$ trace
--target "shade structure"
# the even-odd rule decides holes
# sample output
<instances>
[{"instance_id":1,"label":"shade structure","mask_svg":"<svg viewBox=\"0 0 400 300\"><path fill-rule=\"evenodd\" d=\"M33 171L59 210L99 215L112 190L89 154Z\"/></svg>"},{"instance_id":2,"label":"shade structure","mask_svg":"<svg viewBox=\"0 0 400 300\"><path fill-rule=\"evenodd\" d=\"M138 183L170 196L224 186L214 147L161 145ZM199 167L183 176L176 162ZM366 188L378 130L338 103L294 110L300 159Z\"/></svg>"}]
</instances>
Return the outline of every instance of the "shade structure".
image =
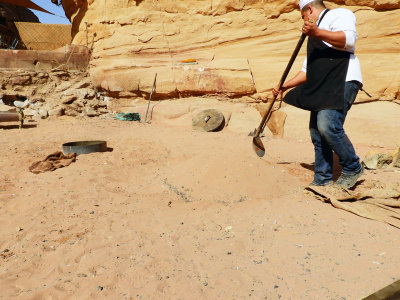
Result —
<instances>
[{"instance_id":1,"label":"shade structure","mask_svg":"<svg viewBox=\"0 0 400 300\"><path fill-rule=\"evenodd\" d=\"M14 22L19 34L20 39L27 48L29 50L54 50L63 47L68 44L71 44L71 25L57 24L29 23L31 22Z\"/></svg>"},{"instance_id":2,"label":"shade structure","mask_svg":"<svg viewBox=\"0 0 400 300\"><path fill-rule=\"evenodd\" d=\"M42 8L36 4L29 0L0 0L0 3L6 3L15 5L23 7L40 11L50 14L52 14L52 13Z\"/></svg>"}]
</instances>

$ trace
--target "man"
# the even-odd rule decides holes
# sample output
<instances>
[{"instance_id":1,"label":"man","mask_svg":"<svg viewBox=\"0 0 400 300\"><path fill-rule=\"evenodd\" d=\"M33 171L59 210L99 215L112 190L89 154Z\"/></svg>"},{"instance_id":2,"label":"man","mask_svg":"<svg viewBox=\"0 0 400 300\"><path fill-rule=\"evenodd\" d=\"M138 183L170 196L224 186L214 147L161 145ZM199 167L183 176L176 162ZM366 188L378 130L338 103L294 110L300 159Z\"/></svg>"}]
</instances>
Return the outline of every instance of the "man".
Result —
<instances>
[{"instance_id":1,"label":"man","mask_svg":"<svg viewBox=\"0 0 400 300\"><path fill-rule=\"evenodd\" d=\"M281 90L273 89L274 96L291 88L296 87L287 93L283 100L289 104L311 111L309 129L315 152L315 160L314 179L310 185L324 186L333 184L332 178L333 160L333 151L337 154L343 170L336 184L344 188L352 188L364 171L351 142L344 131L343 126L347 113L353 103L362 84L362 77L358 58L354 55L355 49L355 43L357 39L355 15L349 10L341 8L327 10L322 0L300 0L299 5L304 23L301 31L308 36L307 57L304 62L302 70L294 77L283 85Z\"/></svg>"}]
</instances>

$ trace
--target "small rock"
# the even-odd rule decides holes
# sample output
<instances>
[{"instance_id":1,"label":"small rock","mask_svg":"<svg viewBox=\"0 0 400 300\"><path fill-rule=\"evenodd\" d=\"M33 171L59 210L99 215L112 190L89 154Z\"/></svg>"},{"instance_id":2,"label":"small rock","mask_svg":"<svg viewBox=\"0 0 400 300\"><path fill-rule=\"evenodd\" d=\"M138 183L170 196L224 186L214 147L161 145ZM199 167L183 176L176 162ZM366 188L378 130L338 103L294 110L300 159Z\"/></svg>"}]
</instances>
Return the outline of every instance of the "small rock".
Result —
<instances>
[{"instance_id":1,"label":"small rock","mask_svg":"<svg viewBox=\"0 0 400 300\"><path fill-rule=\"evenodd\" d=\"M88 104L91 107L95 109L99 108L100 107L106 107L106 106L103 102L96 99L93 99L89 101Z\"/></svg>"},{"instance_id":2,"label":"small rock","mask_svg":"<svg viewBox=\"0 0 400 300\"><path fill-rule=\"evenodd\" d=\"M54 108L48 111L48 115L51 116L53 116L58 117L63 115L64 113L64 108L60 107L55 107L57 108Z\"/></svg>"},{"instance_id":3,"label":"small rock","mask_svg":"<svg viewBox=\"0 0 400 300\"><path fill-rule=\"evenodd\" d=\"M24 111L24 115L27 116L33 116L38 115L38 112L36 110L30 109L25 109Z\"/></svg>"},{"instance_id":4,"label":"small rock","mask_svg":"<svg viewBox=\"0 0 400 300\"><path fill-rule=\"evenodd\" d=\"M100 114L107 114L109 111L105 108L99 108L98 111Z\"/></svg>"},{"instance_id":5,"label":"small rock","mask_svg":"<svg viewBox=\"0 0 400 300\"><path fill-rule=\"evenodd\" d=\"M228 232L232 230L234 228L231 226L227 226L225 229L226 232Z\"/></svg>"},{"instance_id":6,"label":"small rock","mask_svg":"<svg viewBox=\"0 0 400 300\"><path fill-rule=\"evenodd\" d=\"M81 108L85 107L85 101L79 100L77 101L75 101L72 105L72 106Z\"/></svg>"},{"instance_id":7,"label":"small rock","mask_svg":"<svg viewBox=\"0 0 400 300\"><path fill-rule=\"evenodd\" d=\"M62 101L63 104L70 104L76 100L78 98L74 95L68 95L67 97L66 95Z\"/></svg>"},{"instance_id":8,"label":"small rock","mask_svg":"<svg viewBox=\"0 0 400 300\"><path fill-rule=\"evenodd\" d=\"M79 113L75 110L73 109L66 109L64 113L65 113L66 116L70 116L74 117L78 116Z\"/></svg>"},{"instance_id":9,"label":"small rock","mask_svg":"<svg viewBox=\"0 0 400 300\"><path fill-rule=\"evenodd\" d=\"M395 167L400 168L400 148L397 149L397 150L392 153L393 157L393 159L392 166Z\"/></svg>"},{"instance_id":10,"label":"small rock","mask_svg":"<svg viewBox=\"0 0 400 300\"><path fill-rule=\"evenodd\" d=\"M42 119L40 115L38 114L34 114L36 115L32 115L32 120L37 121L41 120Z\"/></svg>"},{"instance_id":11,"label":"small rock","mask_svg":"<svg viewBox=\"0 0 400 300\"><path fill-rule=\"evenodd\" d=\"M84 82L80 82L77 86L75 86L76 89L80 89L85 88L89 86L90 86L90 81L82 81Z\"/></svg>"},{"instance_id":12,"label":"small rock","mask_svg":"<svg viewBox=\"0 0 400 300\"><path fill-rule=\"evenodd\" d=\"M103 287L101 286L97 286L96 290L97 288L97 291L102 291L103 289Z\"/></svg>"},{"instance_id":13,"label":"small rock","mask_svg":"<svg viewBox=\"0 0 400 300\"><path fill-rule=\"evenodd\" d=\"M41 79L46 78L50 77L49 76L47 73L39 72L36 76L36 77Z\"/></svg>"},{"instance_id":14,"label":"small rock","mask_svg":"<svg viewBox=\"0 0 400 300\"><path fill-rule=\"evenodd\" d=\"M364 166L368 169L372 170L379 169L383 167L385 161L389 161L388 160L387 154L383 153L373 150L374 151L369 151L363 161ZM391 161L388 163L385 164L388 165L391 163L392 159L389 159Z\"/></svg>"},{"instance_id":15,"label":"small rock","mask_svg":"<svg viewBox=\"0 0 400 300\"><path fill-rule=\"evenodd\" d=\"M95 96L95 91L91 89L80 89L76 92L79 94L79 97L87 99L93 99Z\"/></svg>"},{"instance_id":16,"label":"small rock","mask_svg":"<svg viewBox=\"0 0 400 300\"><path fill-rule=\"evenodd\" d=\"M41 97L36 96L36 97L31 98L30 101L31 103L44 102L46 101Z\"/></svg>"},{"instance_id":17,"label":"small rock","mask_svg":"<svg viewBox=\"0 0 400 300\"><path fill-rule=\"evenodd\" d=\"M88 93L87 89L79 89L77 92L77 93L80 98L86 98L88 94Z\"/></svg>"},{"instance_id":18,"label":"small rock","mask_svg":"<svg viewBox=\"0 0 400 300\"><path fill-rule=\"evenodd\" d=\"M42 119L46 119L49 115L47 110L45 109L41 109L39 110L39 114L41 118Z\"/></svg>"},{"instance_id":19,"label":"small rock","mask_svg":"<svg viewBox=\"0 0 400 300\"><path fill-rule=\"evenodd\" d=\"M107 108L107 103L101 100L98 100L97 105L99 107L103 108Z\"/></svg>"},{"instance_id":20,"label":"small rock","mask_svg":"<svg viewBox=\"0 0 400 300\"><path fill-rule=\"evenodd\" d=\"M13 102L14 106L19 108L23 108L27 107L30 103L29 100L24 100L26 101L15 101Z\"/></svg>"},{"instance_id":21,"label":"small rock","mask_svg":"<svg viewBox=\"0 0 400 300\"><path fill-rule=\"evenodd\" d=\"M24 75L26 76L17 76L12 78L11 80L11 84L14 85L27 85L31 83L31 77L28 75Z\"/></svg>"},{"instance_id":22,"label":"small rock","mask_svg":"<svg viewBox=\"0 0 400 300\"><path fill-rule=\"evenodd\" d=\"M92 109L88 108L86 110L86 115L89 117L95 117L99 115L100 114L96 111Z\"/></svg>"}]
</instances>

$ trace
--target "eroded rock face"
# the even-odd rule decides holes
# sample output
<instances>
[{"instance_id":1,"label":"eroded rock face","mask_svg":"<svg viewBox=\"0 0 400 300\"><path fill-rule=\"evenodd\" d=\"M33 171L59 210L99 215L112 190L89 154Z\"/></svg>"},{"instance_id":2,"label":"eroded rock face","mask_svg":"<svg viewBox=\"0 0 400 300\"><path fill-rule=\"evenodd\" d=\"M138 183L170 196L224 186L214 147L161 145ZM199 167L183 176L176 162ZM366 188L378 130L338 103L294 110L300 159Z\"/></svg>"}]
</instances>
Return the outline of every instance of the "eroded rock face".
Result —
<instances>
[{"instance_id":1,"label":"eroded rock face","mask_svg":"<svg viewBox=\"0 0 400 300\"><path fill-rule=\"evenodd\" d=\"M104 1L88 0L62 0L63 6L73 25L74 43L94 47L90 71L94 85L116 97L144 96L150 93L154 78L157 72L157 96L164 97L221 93L230 96L246 95L269 90L277 84L300 35L301 21L296 0L275 1L247 0L181 0L173 1L135 0ZM400 2L396 0L338 0L326 3L329 8L336 8L338 3L343 3L357 15L359 39L357 45L357 53L362 65L365 87L376 99L392 100L400 97L400 75L399 70L400 54ZM292 74L298 71L305 56L304 46L293 68ZM182 64L184 59L196 59L196 64ZM358 101L369 100L366 95L360 94Z\"/></svg>"}]
</instances>

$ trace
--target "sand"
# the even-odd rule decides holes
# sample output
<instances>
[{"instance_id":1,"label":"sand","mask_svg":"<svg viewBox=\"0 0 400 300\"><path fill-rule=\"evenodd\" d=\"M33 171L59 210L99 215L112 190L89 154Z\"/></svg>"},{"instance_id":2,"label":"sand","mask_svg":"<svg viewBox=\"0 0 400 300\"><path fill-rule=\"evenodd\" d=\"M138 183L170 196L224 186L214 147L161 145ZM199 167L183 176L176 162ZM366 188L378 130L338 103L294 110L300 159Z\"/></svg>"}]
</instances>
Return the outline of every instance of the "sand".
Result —
<instances>
[{"instance_id":1,"label":"sand","mask_svg":"<svg viewBox=\"0 0 400 300\"><path fill-rule=\"evenodd\" d=\"M216 133L197 132L182 122L154 122L146 124L108 119L78 119L67 117L30 123L21 131L16 124L0 123L0 253L0 299L311 299L360 299L399 279L400 253L399 230L386 224L362 218L319 201L303 193L303 187L312 180L313 152L307 128L307 113L289 106L285 138L275 139L268 134L263 140L268 152L262 159L256 156L251 147L251 138L243 132L258 126L257 122L239 131L226 130ZM361 158L370 150L392 151L399 146L399 129L400 107L392 103L373 103L354 106L349 114L346 128ZM36 175L28 171L29 165L60 149L63 143L79 140L106 140L110 151L78 156L76 161L69 166L55 171ZM400 180L400 174L397 170L366 172L362 180Z\"/></svg>"}]
</instances>

